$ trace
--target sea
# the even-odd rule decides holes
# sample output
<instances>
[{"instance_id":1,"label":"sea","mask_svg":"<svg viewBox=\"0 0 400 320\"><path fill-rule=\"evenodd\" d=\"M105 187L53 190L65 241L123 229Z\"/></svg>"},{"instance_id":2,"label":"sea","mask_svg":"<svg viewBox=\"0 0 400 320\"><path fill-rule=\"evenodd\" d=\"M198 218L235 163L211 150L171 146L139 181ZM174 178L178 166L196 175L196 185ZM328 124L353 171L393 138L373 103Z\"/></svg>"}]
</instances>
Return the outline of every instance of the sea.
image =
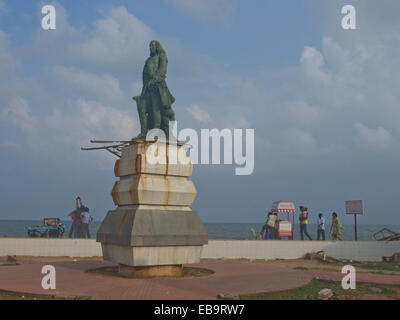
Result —
<instances>
[{"instance_id":1,"label":"sea","mask_svg":"<svg viewBox=\"0 0 400 320\"><path fill-rule=\"evenodd\" d=\"M203 223L206 229L210 240L244 240L253 239L252 229L260 232L263 224L257 223ZM26 227L41 224L41 221L7 220L0 220L0 237L18 237L22 238L27 237L27 232ZM357 233L359 241L374 241L373 234L383 228L387 228L395 232L400 233L400 225L362 225L358 225ZM355 234L354 225L344 225L345 229L342 233L343 239L350 241L355 239ZM99 221L95 221L90 224L90 233L92 238L95 238L98 229L99 229L101 222ZM317 224L308 224L308 232L313 239L316 239L317 235ZM66 231L63 236L66 238L71 225L71 221L63 221ZM295 224L294 240L300 240L299 225ZM326 224L326 240L330 239L329 231L330 225Z\"/></svg>"}]
</instances>

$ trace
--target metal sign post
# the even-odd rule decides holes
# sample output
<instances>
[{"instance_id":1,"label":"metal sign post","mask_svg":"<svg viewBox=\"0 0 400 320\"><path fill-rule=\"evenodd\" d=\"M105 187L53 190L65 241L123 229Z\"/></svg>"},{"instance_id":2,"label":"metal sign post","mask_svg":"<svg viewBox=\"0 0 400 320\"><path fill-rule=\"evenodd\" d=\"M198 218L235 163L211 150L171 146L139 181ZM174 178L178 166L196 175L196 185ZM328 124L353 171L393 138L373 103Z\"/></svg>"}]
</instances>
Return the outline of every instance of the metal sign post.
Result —
<instances>
[{"instance_id":1,"label":"metal sign post","mask_svg":"<svg viewBox=\"0 0 400 320\"><path fill-rule=\"evenodd\" d=\"M359 240L358 239L357 234L357 214L354 214L355 228L355 241Z\"/></svg>"},{"instance_id":2,"label":"metal sign post","mask_svg":"<svg viewBox=\"0 0 400 320\"><path fill-rule=\"evenodd\" d=\"M364 207L363 200L350 200L345 202L346 208L346 214L354 214L355 230L355 241L359 240L358 239L357 230L357 215L361 214L362 216L364 213Z\"/></svg>"}]
</instances>

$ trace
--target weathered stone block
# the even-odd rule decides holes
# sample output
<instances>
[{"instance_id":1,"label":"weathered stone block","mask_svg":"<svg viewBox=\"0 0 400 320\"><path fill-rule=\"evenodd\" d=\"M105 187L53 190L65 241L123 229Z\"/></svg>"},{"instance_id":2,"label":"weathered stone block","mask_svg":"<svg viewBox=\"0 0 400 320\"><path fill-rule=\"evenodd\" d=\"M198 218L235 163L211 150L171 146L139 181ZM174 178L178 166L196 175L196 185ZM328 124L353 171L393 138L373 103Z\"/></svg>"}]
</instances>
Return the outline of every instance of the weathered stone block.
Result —
<instances>
[{"instance_id":1,"label":"weathered stone block","mask_svg":"<svg viewBox=\"0 0 400 320\"><path fill-rule=\"evenodd\" d=\"M144 143L142 144L135 144L125 148L120 159L115 162L114 172L116 177L120 177L142 173L147 174L151 174L186 177L191 177L193 166L191 159L186 154L186 146L182 146L174 144L154 144ZM160 161L160 163L153 164L147 157L147 152L151 147L151 154L154 154ZM178 153L180 158L184 161L178 161Z\"/></svg>"},{"instance_id":2,"label":"weathered stone block","mask_svg":"<svg viewBox=\"0 0 400 320\"><path fill-rule=\"evenodd\" d=\"M198 246L208 243L208 235L196 211L179 211L145 210L125 209L121 207L117 209L109 212L103 221L97 233L96 241L106 244L111 244L123 246Z\"/></svg>"},{"instance_id":3,"label":"weathered stone block","mask_svg":"<svg viewBox=\"0 0 400 320\"><path fill-rule=\"evenodd\" d=\"M173 265L177 265L199 263L200 261L202 246L168 246L146 247L135 247L106 244L102 243L103 259L109 261L125 265L137 267L138 266L152 266Z\"/></svg>"},{"instance_id":4,"label":"weathered stone block","mask_svg":"<svg viewBox=\"0 0 400 320\"><path fill-rule=\"evenodd\" d=\"M150 205L161 205L190 206L196 198L196 190L193 184L193 182L182 177L141 174L136 176L124 177L115 183L111 193L114 202L116 206L125 205L145 204Z\"/></svg>"}]
</instances>

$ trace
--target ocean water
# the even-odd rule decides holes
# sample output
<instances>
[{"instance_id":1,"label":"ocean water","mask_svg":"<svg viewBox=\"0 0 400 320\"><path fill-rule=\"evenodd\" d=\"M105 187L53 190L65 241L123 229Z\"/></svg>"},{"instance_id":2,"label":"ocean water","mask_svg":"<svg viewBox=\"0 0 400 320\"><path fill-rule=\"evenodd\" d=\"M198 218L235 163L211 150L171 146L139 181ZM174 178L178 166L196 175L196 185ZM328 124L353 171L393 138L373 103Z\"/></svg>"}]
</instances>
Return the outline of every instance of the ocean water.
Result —
<instances>
[{"instance_id":1,"label":"ocean water","mask_svg":"<svg viewBox=\"0 0 400 320\"><path fill-rule=\"evenodd\" d=\"M264 224L250 223L204 223L206 229L210 240L239 240L252 239L251 227L252 228L259 232ZM0 220L0 237L27 237L27 232L25 227L37 224L41 224L41 221L20 221ZM400 233L400 225L358 225L358 240L364 241L373 240L373 233L385 227L395 232ZM345 229L342 233L344 240L354 240L354 225L344 225ZM95 238L96 233L101 223L100 221L95 221L90 224L90 233L92 238ZM308 224L308 232L313 239L316 239L317 233L317 224ZM68 237L69 229L71 225L71 221L63 221L66 227L66 231L63 237ZM295 240L300 240L299 225L295 224ZM330 225L326 224L326 234L327 240L330 239L329 231Z\"/></svg>"}]
</instances>

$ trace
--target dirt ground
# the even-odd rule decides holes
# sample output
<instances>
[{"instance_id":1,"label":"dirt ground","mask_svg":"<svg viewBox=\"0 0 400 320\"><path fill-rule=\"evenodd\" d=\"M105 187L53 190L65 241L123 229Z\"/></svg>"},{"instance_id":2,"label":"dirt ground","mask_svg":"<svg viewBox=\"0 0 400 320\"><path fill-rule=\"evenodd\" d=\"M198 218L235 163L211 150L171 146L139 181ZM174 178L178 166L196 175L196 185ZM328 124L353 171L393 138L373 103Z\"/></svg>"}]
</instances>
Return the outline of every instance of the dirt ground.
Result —
<instances>
[{"instance_id":1,"label":"dirt ground","mask_svg":"<svg viewBox=\"0 0 400 320\"><path fill-rule=\"evenodd\" d=\"M396 277L400 277L400 264L398 263L399 267L399 271L385 270L385 268L388 264L384 262L354 262L344 261L346 262L338 261L323 261L317 258L310 259L295 259L279 260L281 259L273 260L248 260L244 259L240 261L248 261L252 263L257 263L272 266L290 267L297 270L308 271L321 271L341 274L342 267L345 265L350 265L354 264L357 274L361 273L366 276L376 274L390 275ZM370 285L371 288L378 284L380 288L386 288L397 293L389 295L359 292L357 295L344 295L339 297L339 300L400 300L400 286L393 285L389 285L386 283L375 283ZM371 265L378 266L378 269L368 267ZM323 276L317 278L324 279ZM360 264L362 268L357 267Z\"/></svg>"},{"instance_id":2,"label":"dirt ground","mask_svg":"<svg viewBox=\"0 0 400 320\"><path fill-rule=\"evenodd\" d=\"M247 260L243 259L234 261L240 261L246 264L259 264L276 269L281 267L286 269L289 268L296 272L310 274L314 279L328 280L328 278L339 283L344 276L341 272L343 266L349 264L355 266L357 273L357 283L360 282L360 288L357 292L341 294L337 299L342 300L400 300L400 268L399 263L389 264L384 262L376 263L367 263L331 260L325 261L317 257L313 257L309 259L283 260ZM69 261L102 261L102 257L81 258L77 257L44 257L18 256L16 257L0 257L0 267L3 265L21 265L37 263L45 263ZM375 287L383 289L384 293L372 293L367 289ZM212 261L204 259L203 261ZM382 279L381 283L378 281Z\"/></svg>"}]
</instances>

